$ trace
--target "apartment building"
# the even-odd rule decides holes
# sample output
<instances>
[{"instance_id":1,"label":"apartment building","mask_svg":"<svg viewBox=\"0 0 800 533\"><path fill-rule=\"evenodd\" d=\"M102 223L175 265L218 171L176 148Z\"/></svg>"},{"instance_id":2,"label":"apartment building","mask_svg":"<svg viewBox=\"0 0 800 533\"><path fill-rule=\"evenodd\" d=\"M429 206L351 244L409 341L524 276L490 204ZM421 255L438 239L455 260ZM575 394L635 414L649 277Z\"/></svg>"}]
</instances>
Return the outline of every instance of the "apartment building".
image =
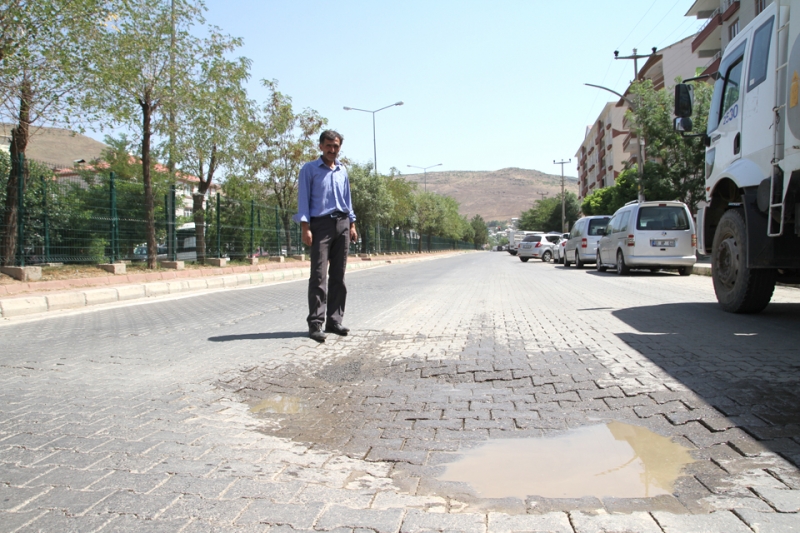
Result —
<instances>
[{"instance_id":1,"label":"apartment building","mask_svg":"<svg viewBox=\"0 0 800 533\"><path fill-rule=\"evenodd\" d=\"M705 73L713 73L718 69L721 53L734 36L757 15L775 0L696 0L685 15L707 20L704 25L692 40L692 50L698 57L707 61Z\"/></svg>"},{"instance_id":2,"label":"apartment building","mask_svg":"<svg viewBox=\"0 0 800 533\"><path fill-rule=\"evenodd\" d=\"M579 201L597 189L613 185L616 177L624 168L624 164L627 159L623 145L624 138L627 133L623 128L624 116L628 106L618 106L616 102L607 102L594 124L586 128L584 141L575 155L577 165L579 188Z\"/></svg>"},{"instance_id":3,"label":"apartment building","mask_svg":"<svg viewBox=\"0 0 800 533\"><path fill-rule=\"evenodd\" d=\"M624 100L607 103L593 124L586 128L584 140L575 155L579 182L579 200L598 189L613 185L620 172L629 165L636 163L639 157L639 139L632 135L625 117L628 107ZM676 78L688 78L694 76L705 67L707 60L697 56L691 49L694 37L688 37L650 55L636 74L638 80L651 80L657 90L674 85ZM630 89L630 85L625 93L626 98Z\"/></svg>"}]
</instances>

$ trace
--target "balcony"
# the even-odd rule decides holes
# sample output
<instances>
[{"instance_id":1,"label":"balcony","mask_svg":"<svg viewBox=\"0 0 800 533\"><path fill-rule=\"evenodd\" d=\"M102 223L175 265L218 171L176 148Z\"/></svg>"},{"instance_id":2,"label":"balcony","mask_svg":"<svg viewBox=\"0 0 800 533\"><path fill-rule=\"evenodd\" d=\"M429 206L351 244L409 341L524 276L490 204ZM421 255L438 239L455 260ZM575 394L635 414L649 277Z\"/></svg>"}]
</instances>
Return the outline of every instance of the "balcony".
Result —
<instances>
[{"instance_id":1,"label":"balcony","mask_svg":"<svg viewBox=\"0 0 800 533\"><path fill-rule=\"evenodd\" d=\"M690 7L685 16L693 16L699 19L709 18L715 9L719 7L719 0L695 0L694 4Z\"/></svg>"},{"instance_id":2,"label":"balcony","mask_svg":"<svg viewBox=\"0 0 800 533\"><path fill-rule=\"evenodd\" d=\"M695 37L692 42L691 49L693 53L696 52L715 51L720 49L721 45L721 28L723 20L722 15L719 8L714 11L712 15Z\"/></svg>"},{"instance_id":3,"label":"balcony","mask_svg":"<svg viewBox=\"0 0 800 533\"><path fill-rule=\"evenodd\" d=\"M740 4L740 0L725 0L723 4L722 13L722 20L725 21L729 20L733 15L735 13L739 10Z\"/></svg>"}]
</instances>

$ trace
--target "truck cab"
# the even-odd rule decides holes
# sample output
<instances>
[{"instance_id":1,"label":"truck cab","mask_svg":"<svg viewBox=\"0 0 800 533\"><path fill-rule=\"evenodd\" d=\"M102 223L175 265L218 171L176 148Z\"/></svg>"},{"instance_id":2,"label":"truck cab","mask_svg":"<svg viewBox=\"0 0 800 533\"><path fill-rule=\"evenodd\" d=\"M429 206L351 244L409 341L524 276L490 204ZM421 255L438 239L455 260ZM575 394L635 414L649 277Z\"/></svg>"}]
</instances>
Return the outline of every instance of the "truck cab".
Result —
<instances>
[{"instance_id":1,"label":"truck cab","mask_svg":"<svg viewBox=\"0 0 800 533\"><path fill-rule=\"evenodd\" d=\"M706 147L705 158L706 206L699 209L697 216L698 251L712 255L712 272L717 299L725 311L741 313L761 312L770 301L777 280L795 281L800 267L800 162L800 106L797 101L800 84L800 0L778 0L771 4L740 32L725 48L716 77L704 137ZM687 132L689 126L691 87L685 83L676 85L676 130Z\"/></svg>"}]
</instances>

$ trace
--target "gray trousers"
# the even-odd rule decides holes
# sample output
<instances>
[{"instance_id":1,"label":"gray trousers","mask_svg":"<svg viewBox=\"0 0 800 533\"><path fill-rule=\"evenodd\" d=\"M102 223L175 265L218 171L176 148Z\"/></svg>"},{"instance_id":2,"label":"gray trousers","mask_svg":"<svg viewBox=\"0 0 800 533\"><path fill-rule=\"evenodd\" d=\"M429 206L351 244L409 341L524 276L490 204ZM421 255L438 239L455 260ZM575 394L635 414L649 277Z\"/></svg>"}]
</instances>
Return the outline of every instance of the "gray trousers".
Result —
<instances>
[{"instance_id":1,"label":"gray trousers","mask_svg":"<svg viewBox=\"0 0 800 533\"><path fill-rule=\"evenodd\" d=\"M348 250L350 242L350 225L348 215L311 217L310 228L312 235L311 258L311 267L308 291L309 314L307 320L309 327L321 327L324 322L341 324L344 314L347 291L344 281Z\"/></svg>"}]
</instances>

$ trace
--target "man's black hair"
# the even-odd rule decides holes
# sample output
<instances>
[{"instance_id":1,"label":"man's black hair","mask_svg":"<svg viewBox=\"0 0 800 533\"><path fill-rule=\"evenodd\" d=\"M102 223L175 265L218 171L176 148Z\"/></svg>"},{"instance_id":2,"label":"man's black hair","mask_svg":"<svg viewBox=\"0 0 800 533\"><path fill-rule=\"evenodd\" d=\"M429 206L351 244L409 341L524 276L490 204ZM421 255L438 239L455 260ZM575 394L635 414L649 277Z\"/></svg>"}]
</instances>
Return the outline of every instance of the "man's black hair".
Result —
<instances>
[{"instance_id":1,"label":"man's black hair","mask_svg":"<svg viewBox=\"0 0 800 533\"><path fill-rule=\"evenodd\" d=\"M321 133L319 140L320 145L327 141L333 141L338 138L341 145L344 139L341 134L334 130L326 130Z\"/></svg>"}]
</instances>

